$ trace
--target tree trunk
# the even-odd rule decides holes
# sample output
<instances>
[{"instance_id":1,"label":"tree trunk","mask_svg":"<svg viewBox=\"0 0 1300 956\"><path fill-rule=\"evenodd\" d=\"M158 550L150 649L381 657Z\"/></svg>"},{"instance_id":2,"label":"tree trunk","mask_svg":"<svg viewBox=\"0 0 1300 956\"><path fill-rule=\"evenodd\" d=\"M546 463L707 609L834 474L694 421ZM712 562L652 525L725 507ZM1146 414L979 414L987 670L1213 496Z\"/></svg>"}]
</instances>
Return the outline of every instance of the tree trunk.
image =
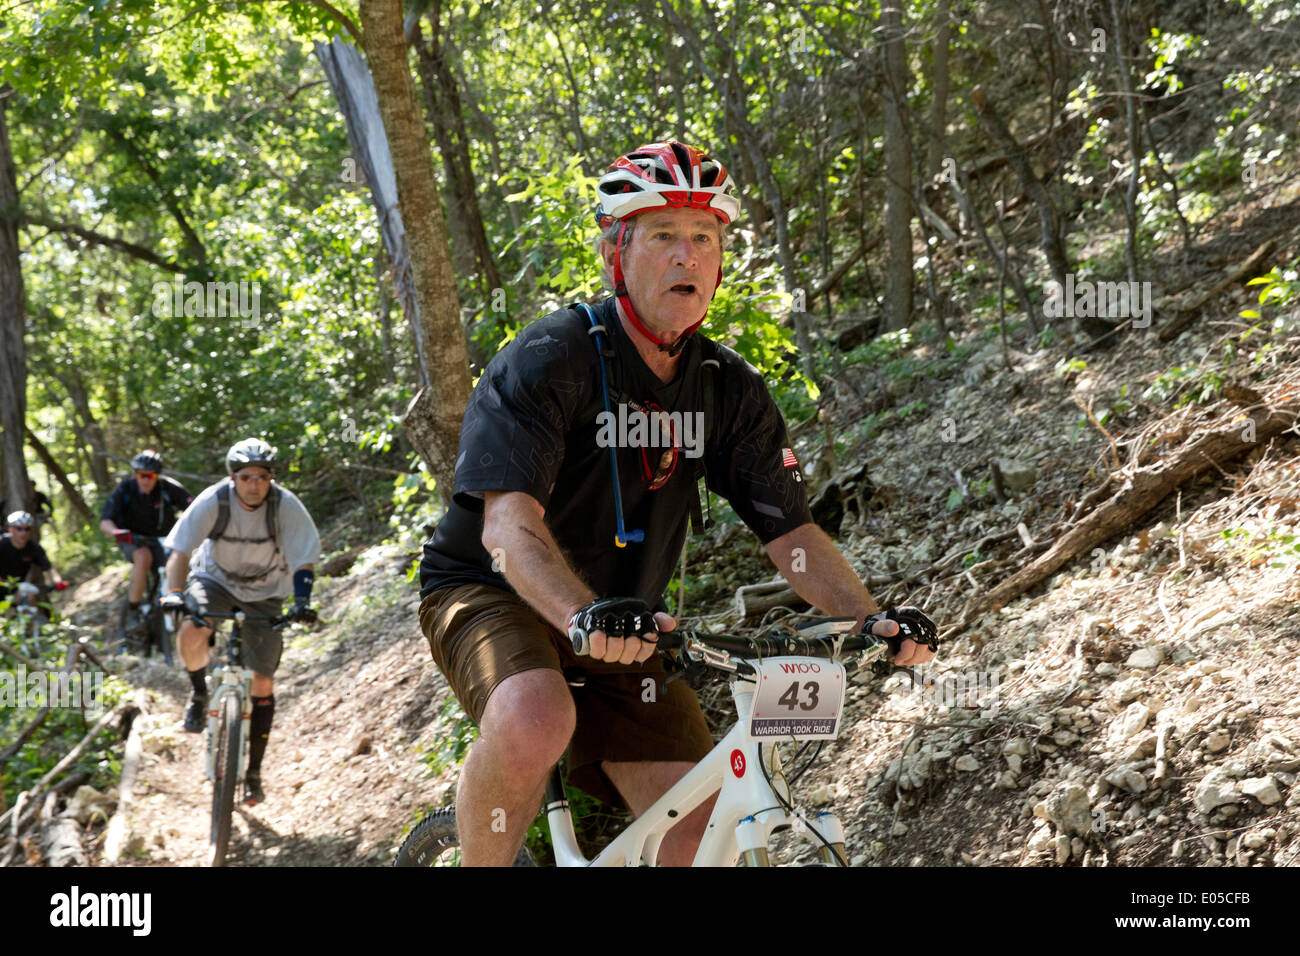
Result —
<instances>
[{"instance_id":1,"label":"tree trunk","mask_svg":"<svg viewBox=\"0 0 1300 956\"><path fill-rule=\"evenodd\" d=\"M926 171L928 176L932 177L939 173L943 160L946 131L946 112L949 84L948 56L950 39L949 0L939 0L935 16L939 24L934 49L933 98L931 116L929 146Z\"/></svg>"},{"instance_id":2,"label":"tree trunk","mask_svg":"<svg viewBox=\"0 0 1300 956\"><path fill-rule=\"evenodd\" d=\"M61 384L68 395L80 425L80 437L90 449L90 471L96 486L102 495L107 496L112 490L114 485L109 471L104 437L99 424L90 408L87 394L79 371L75 365L71 365L61 372L51 372L51 376Z\"/></svg>"},{"instance_id":3,"label":"tree trunk","mask_svg":"<svg viewBox=\"0 0 1300 956\"><path fill-rule=\"evenodd\" d=\"M902 12L897 0L888 0L881 11L880 20L883 34L885 129L885 170L886 182L885 229L888 245L888 266L886 275L885 330L890 331L904 328L910 323L913 291L913 268L911 222L912 215L913 163L905 113L908 78Z\"/></svg>"},{"instance_id":4,"label":"tree trunk","mask_svg":"<svg viewBox=\"0 0 1300 956\"><path fill-rule=\"evenodd\" d=\"M395 355L393 350L392 337L391 309L393 300L389 294L387 273L383 266L383 257L384 249L376 249L375 266L377 293L377 317L379 324L381 345L387 384L395 385L398 379Z\"/></svg>"},{"instance_id":5,"label":"tree trunk","mask_svg":"<svg viewBox=\"0 0 1300 956\"><path fill-rule=\"evenodd\" d=\"M437 482L444 503L450 502L460 428L471 389L465 336L460 319L460 308L433 167L414 82L408 65L401 0L361 0L360 9L366 51L391 156L410 255L410 264L417 294L419 322L432 407L425 412L431 418L419 432L424 441L411 440Z\"/></svg>"},{"instance_id":6,"label":"tree trunk","mask_svg":"<svg viewBox=\"0 0 1300 956\"><path fill-rule=\"evenodd\" d=\"M21 268L18 234L19 198L14 164L7 130L6 109L15 92L7 86L0 86L0 426L3 430L4 476L3 491L6 500L13 503L28 502L28 478L23 450L23 433L26 409L25 290Z\"/></svg>"},{"instance_id":7,"label":"tree trunk","mask_svg":"<svg viewBox=\"0 0 1300 956\"><path fill-rule=\"evenodd\" d=\"M1138 282L1137 249L1139 239L1136 206L1141 171L1142 157L1137 121L1137 110L1130 67L1127 58L1127 31L1125 21L1117 0L1110 0L1110 8L1116 33L1113 45L1115 55L1117 75L1125 105L1126 129L1131 165L1128 186L1125 199L1126 236L1125 255L1129 283Z\"/></svg>"},{"instance_id":8,"label":"tree trunk","mask_svg":"<svg viewBox=\"0 0 1300 956\"><path fill-rule=\"evenodd\" d=\"M482 293L487 300L494 290L503 286L487 237L468 148L469 139L464 122L458 81L447 60L447 51L441 37L440 3L435 3L428 13L431 35L427 45L423 40L418 20L412 25L411 44L416 50L427 113L444 163L450 195L447 199L449 218L455 221L453 229L467 256L477 263Z\"/></svg>"},{"instance_id":9,"label":"tree trunk","mask_svg":"<svg viewBox=\"0 0 1300 956\"><path fill-rule=\"evenodd\" d=\"M29 429L25 429L25 435L29 444L41 459L49 473L58 481L75 510L89 523L94 523L95 516L76 487L70 480L64 470L57 463L49 451L35 434Z\"/></svg>"}]
</instances>

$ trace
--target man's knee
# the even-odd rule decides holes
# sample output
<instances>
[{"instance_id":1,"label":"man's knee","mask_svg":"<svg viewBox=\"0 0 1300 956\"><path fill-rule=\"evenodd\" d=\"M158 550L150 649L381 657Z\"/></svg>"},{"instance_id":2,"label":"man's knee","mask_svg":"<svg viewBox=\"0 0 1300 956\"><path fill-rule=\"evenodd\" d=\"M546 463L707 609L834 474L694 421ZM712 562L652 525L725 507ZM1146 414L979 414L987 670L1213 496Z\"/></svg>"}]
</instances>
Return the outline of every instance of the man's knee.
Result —
<instances>
[{"instance_id":1,"label":"man's knee","mask_svg":"<svg viewBox=\"0 0 1300 956\"><path fill-rule=\"evenodd\" d=\"M137 547L132 556L132 564L142 570L147 570L153 563L153 558L151 550L146 547Z\"/></svg>"},{"instance_id":2,"label":"man's knee","mask_svg":"<svg viewBox=\"0 0 1300 956\"><path fill-rule=\"evenodd\" d=\"M481 734L504 753L509 753L517 771L528 776L544 773L557 762L567 747L576 725L576 710L567 684L560 672L539 668L513 675L502 682L491 694L481 719Z\"/></svg>"},{"instance_id":3,"label":"man's knee","mask_svg":"<svg viewBox=\"0 0 1300 956\"><path fill-rule=\"evenodd\" d=\"M192 646L196 648L200 646L206 646L211 629L198 627L191 619L186 618L181 625L178 637L183 646Z\"/></svg>"}]
</instances>

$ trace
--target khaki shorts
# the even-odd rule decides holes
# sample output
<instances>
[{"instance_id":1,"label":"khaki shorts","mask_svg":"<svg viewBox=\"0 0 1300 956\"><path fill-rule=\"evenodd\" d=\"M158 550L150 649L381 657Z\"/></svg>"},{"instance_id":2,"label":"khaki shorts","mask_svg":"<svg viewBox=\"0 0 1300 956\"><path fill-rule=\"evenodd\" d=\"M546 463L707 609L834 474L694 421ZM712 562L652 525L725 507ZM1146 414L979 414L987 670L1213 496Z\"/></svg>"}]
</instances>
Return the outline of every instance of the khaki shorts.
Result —
<instances>
[{"instance_id":1,"label":"khaki shorts","mask_svg":"<svg viewBox=\"0 0 1300 956\"><path fill-rule=\"evenodd\" d=\"M586 674L585 686L571 688L576 709L576 728L567 753L568 777L575 785L615 806L627 806L600 767L600 761L699 761L715 744L694 691L679 679L662 689L664 674L658 655L643 664L623 665L576 657L566 638L516 595L483 583L439 589L429 594L420 605L419 618L436 663L445 676L465 711L476 723L480 721L491 693L506 677L535 668Z\"/></svg>"},{"instance_id":2,"label":"khaki shorts","mask_svg":"<svg viewBox=\"0 0 1300 956\"><path fill-rule=\"evenodd\" d=\"M216 581L204 575L190 574L187 579L185 594L188 602L197 605L202 613L229 613L241 608L249 617L241 627L242 663L263 676L274 677L283 651L283 632L272 628L266 617L279 617L283 609L283 599L277 598L249 602L238 600ZM227 618L218 618L211 623L225 628L228 634L231 623Z\"/></svg>"}]
</instances>

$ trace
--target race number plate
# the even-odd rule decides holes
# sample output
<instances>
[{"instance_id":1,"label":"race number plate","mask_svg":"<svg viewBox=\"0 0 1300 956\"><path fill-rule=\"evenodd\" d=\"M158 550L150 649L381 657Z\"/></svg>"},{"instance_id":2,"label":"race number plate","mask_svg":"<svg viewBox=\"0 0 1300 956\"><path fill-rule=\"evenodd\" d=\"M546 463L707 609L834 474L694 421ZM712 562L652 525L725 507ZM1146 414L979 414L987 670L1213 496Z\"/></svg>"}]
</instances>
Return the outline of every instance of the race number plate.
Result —
<instances>
[{"instance_id":1,"label":"race number plate","mask_svg":"<svg viewBox=\"0 0 1300 956\"><path fill-rule=\"evenodd\" d=\"M751 739L827 740L836 738L842 714L846 680L844 664L826 659L790 656L769 658L761 661L750 661L756 668L756 684L749 733Z\"/></svg>"}]
</instances>

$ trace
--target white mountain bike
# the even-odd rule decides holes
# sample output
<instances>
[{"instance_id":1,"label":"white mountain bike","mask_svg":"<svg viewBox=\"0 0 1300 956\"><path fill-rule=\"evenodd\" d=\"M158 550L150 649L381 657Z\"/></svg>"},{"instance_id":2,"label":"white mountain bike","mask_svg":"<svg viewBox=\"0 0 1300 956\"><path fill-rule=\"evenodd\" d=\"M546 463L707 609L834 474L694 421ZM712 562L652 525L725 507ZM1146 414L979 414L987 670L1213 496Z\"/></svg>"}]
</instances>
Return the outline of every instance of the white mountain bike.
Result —
<instances>
[{"instance_id":1,"label":"white mountain bike","mask_svg":"<svg viewBox=\"0 0 1300 956\"><path fill-rule=\"evenodd\" d=\"M752 639L734 635L674 631L660 634L659 649L668 672L683 672L692 679L711 677L728 681L738 721L708 755L641 816L631 823L591 861L578 848L571 812L558 767L552 771L543 804L558 866L654 866L664 834L715 793L719 795L692 865L697 866L770 866L769 839L778 832L792 830L814 843L823 864L845 866L844 831L837 817L828 811L805 814L794 807L791 786L817 757L817 752L787 778L779 756L779 745L788 742L819 743L836 738L842 726L847 678L852 668L891 657L898 650L889 639L854 631L854 619L824 619L781 633ZM434 811L413 828L396 855L394 866L437 866L459 847L454 806ZM535 865L525 846L515 860L515 866ZM845 655L858 655L846 665Z\"/></svg>"}]
</instances>

